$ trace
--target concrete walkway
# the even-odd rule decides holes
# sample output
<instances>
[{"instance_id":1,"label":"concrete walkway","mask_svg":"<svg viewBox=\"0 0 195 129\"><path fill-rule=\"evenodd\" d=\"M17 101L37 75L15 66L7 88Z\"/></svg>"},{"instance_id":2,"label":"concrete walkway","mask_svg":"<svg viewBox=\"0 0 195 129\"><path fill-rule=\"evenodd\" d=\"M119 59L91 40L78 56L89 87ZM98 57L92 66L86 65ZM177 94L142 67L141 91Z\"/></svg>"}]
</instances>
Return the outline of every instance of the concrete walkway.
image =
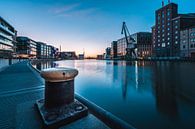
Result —
<instances>
[{"instance_id":1,"label":"concrete walkway","mask_svg":"<svg viewBox=\"0 0 195 129\"><path fill-rule=\"evenodd\" d=\"M0 72L0 125L0 129L8 129L12 128L21 129L41 129L42 127L42 122L38 113L37 110L34 105L36 100L39 99L43 98L44 90L44 84L43 80L37 72L29 66L28 67L28 62L21 62L10 66ZM67 125L62 126L61 129L109 129L104 123L91 114L88 115L88 116L82 119L76 121Z\"/></svg>"},{"instance_id":2,"label":"concrete walkway","mask_svg":"<svg viewBox=\"0 0 195 129\"><path fill-rule=\"evenodd\" d=\"M26 62L22 62L14 64L0 72L0 94L4 93L10 91L8 92L15 91L25 89L38 87L42 85L43 85L43 81L36 72L33 72L27 62L25 61Z\"/></svg>"}]
</instances>

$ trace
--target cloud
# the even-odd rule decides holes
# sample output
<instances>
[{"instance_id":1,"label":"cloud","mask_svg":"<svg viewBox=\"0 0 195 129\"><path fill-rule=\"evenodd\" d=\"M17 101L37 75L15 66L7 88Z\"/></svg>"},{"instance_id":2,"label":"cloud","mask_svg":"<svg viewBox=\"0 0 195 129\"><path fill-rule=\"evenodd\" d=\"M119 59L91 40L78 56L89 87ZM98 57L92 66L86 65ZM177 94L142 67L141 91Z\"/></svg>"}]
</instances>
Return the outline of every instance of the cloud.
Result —
<instances>
[{"instance_id":1,"label":"cloud","mask_svg":"<svg viewBox=\"0 0 195 129\"><path fill-rule=\"evenodd\" d=\"M79 3L74 3L76 4L71 4L59 7L52 8L50 11L51 12L57 16L62 17L84 17L89 16L89 15L94 13L97 9L98 8L88 7L81 7L83 6Z\"/></svg>"},{"instance_id":2,"label":"cloud","mask_svg":"<svg viewBox=\"0 0 195 129\"><path fill-rule=\"evenodd\" d=\"M78 3L75 4L65 5L66 6L59 7L52 9L52 12L55 14L60 14L71 11L72 9L72 11L81 5Z\"/></svg>"},{"instance_id":3,"label":"cloud","mask_svg":"<svg viewBox=\"0 0 195 129\"><path fill-rule=\"evenodd\" d=\"M96 11L96 9L94 8L88 8L90 9L85 9L77 10L70 12L66 12L59 15L59 16L66 17L78 17L89 16L90 14L94 14L92 13Z\"/></svg>"}]
</instances>

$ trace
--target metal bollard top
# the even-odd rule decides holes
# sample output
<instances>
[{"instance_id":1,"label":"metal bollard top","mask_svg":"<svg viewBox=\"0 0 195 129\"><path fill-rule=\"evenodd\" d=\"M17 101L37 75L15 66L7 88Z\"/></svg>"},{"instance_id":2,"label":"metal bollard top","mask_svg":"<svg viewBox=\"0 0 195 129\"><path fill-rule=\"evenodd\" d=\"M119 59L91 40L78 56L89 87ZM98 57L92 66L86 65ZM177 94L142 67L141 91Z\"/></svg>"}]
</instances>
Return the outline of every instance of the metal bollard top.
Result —
<instances>
[{"instance_id":1,"label":"metal bollard top","mask_svg":"<svg viewBox=\"0 0 195 129\"><path fill-rule=\"evenodd\" d=\"M46 69L41 71L41 77L42 77L46 80L44 81L53 82L62 82L72 80L78 75L78 71L77 69L69 68L59 67L57 68L52 68Z\"/></svg>"}]
</instances>

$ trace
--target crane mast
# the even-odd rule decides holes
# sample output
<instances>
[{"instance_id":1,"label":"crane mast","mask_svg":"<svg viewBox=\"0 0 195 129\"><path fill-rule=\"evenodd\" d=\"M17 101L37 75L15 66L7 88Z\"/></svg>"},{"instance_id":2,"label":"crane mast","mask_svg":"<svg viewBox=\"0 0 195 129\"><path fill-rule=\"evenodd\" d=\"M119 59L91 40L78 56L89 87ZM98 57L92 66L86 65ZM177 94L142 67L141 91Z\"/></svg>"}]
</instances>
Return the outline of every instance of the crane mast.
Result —
<instances>
[{"instance_id":1,"label":"crane mast","mask_svg":"<svg viewBox=\"0 0 195 129\"><path fill-rule=\"evenodd\" d=\"M125 22L123 22L121 34L124 34L125 36L127 46L126 51L126 57L127 59L131 59L133 56L133 54L136 58L135 48L134 44L130 42L131 40L131 37L128 29ZM130 39L130 40L128 40L128 36Z\"/></svg>"}]
</instances>

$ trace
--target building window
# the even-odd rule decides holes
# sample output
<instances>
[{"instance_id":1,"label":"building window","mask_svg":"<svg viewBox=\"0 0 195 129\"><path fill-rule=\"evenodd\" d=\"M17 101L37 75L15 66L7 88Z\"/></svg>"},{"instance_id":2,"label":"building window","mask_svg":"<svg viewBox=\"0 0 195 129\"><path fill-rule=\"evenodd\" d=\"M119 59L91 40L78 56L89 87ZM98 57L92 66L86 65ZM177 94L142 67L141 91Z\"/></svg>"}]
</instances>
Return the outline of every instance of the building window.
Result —
<instances>
[{"instance_id":1,"label":"building window","mask_svg":"<svg viewBox=\"0 0 195 129\"><path fill-rule=\"evenodd\" d=\"M170 16L170 12L171 13L170 9L167 9L167 16Z\"/></svg>"},{"instance_id":2,"label":"building window","mask_svg":"<svg viewBox=\"0 0 195 129\"><path fill-rule=\"evenodd\" d=\"M164 18L164 12L162 12L162 18Z\"/></svg>"},{"instance_id":3,"label":"building window","mask_svg":"<svg viewBox=\"0 0 195 129\"><path fill-rule=\"evenodd\" d=\"M166 27L164 26L166 25L162 25L162 28Z\"/></svg>"},{"instance_id":4,"label":"building window","mask_svg":"<svg viewBox=\"0 0 195 129\"><path fill-rule=\"evenodd\" d=\"M163 25L165 22L163 19L162 21Z\"/></svg>"},{"instance_id":5,"label":"building window","mask_svg":"<svg viewBox=\"0 0 195 129\"><path fill-rule=\"evenodd\" d=\"M175 28L176 29L179 27L176 25Z\"/></svg>"},{"instance_id":6,"label":"building window","mask_svg":"<svg viewBox=\"0 0 195 129\"><path fill-rule=\"evenodd\" d=\"M185 49L185 45L183 45L183 49Z\"/></svg>"},{"instance_id":7,"label":"building window","mask_svg":"<svg viewBox=\"0 0 195 129\"><path fill-rule=\"evenodd\" d=\"M170 29L168 26L167 30L169 31Z\"/></svg>"},{"instance_id":8,"label":"building window","mask_svg":"<svg viewBox=\"0 0 195 129\"><path fill-rule=\"evenodd\" d=\"M175 36L175 39L178 39L178 36Z\"/></svg>"},{"instance_id":9,"label":"building window","mask_svg":"<svg viewBox=\"0 0 195 129\"><path fill-rule=\"evenodd\" d=\"M170 40L169 36L167 39L168 40Z\"/></svg>"},{"instance_id":10,"label":"building window","mask_svg":"<svg viewBox=\"0 0 195 129\"><path fill-rule=\"evenodd\" d=\"M175 44L178 44L178 41L175 41Z\"/></svg>"},{"instance_id":11,"label":"building window","mask_svg":"<svg viewBox=\"0 0 195 129\"><path fill-rule=\"evenodd\" d=\"M192 28L191 31L195 31L195 28Z\"/></svg>"},{"instance_id":12,"label":"building window","mask_svg":"<svg viewBox=\"0 0 195 129\"><path fill-rule=\"evenodd\" d=\"M170 24L168 21L167 25L169 26Z\"/></svg>"},{"instance_id":13,"label":"building window","mask_svg":"<svg viewBox=\"0 0 195 129\"><path fill-rule=\"evenodd\" d=\"M166 44L169 45L171 43L169 42Z\"/></svg>"},{"instance_id":14,"label":"building window","mask_svg":"<svg viewBox=\"0 0 195 129\"><path fill-rule=\"evenodd\" d=\"M170 34L171 33L167 33L168 37Z\"/></svg>"},{"instance_id":15,"label":"building window","mask_svg":"<svg viewBox=\"0 0 195 129\"><path fill-rule=\"evenodd\" d=\"M195 36L195 32L194 32L189 35L191 36Z\"/></svg>"},{"instance_id":16,"label":"building window","mask_svg":"<svg viewBox=\"0 0 195 129\"><path fill-rule=\"evenodd\" d=\"M166 46L165 43L162 43L162 47L165 47Z\"/></svg>"},{"instance_id":17,"label":"building window","mask_svg":"<svg viewBox=\"0 0 195 129\"><path fill-rule=\"evenodd\" d=\"M193 48L193 44L191 44L190 47Z\"/></svg>"},{"instance_id":18,"label":"building window","mask_svg":"<svg viewBox=\"0 0 195 129\"><path fill-rule=\"evenodd\" d=\"M175 31L175 34L178 34L178 31Z\"/></svg>"},{"instance_id":19,"label":"building window","mask_svg":"<svg viewBox=\"0 0 195 129\"><path fill-rule=\"evenodd\" d=\"M191 42L195 42L195 39L191 39Z\"/></svg>"},{"instance_id":20,"label":"building window","mask_svg":"<svg viewBox=\"0 0 195 129\"><path fill-rule=\"evenodd\" d=\"M159 12L158 17L159 21L161 17L160 13Z\"/></svg>"}]
</instances>

